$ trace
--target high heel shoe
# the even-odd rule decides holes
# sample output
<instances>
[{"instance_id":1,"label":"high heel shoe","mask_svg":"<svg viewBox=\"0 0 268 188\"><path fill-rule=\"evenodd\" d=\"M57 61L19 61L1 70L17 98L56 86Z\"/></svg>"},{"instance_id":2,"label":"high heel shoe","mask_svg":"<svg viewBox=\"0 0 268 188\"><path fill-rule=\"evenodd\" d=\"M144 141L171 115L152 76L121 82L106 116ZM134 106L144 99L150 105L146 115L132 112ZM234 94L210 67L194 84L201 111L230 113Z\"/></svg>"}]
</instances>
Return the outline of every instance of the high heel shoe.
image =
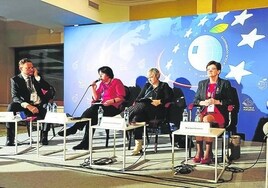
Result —
<instances>
[{"instance_id":1,"label":"high heel shoe","mask_svg":"<svg viewBox=\"0 0 268 188\"><path fill-rule=\"evenodd\" d=\"M200 164L210 164L212 161L210 157L206 159L204 158L201 159Z\"/></svg>"},{"instance_id":2,"label":"high heel shoe","mask_svg":"<svg viewBox=\"0 0 268 188\"><path fill-rule=\"evenodd\" d=\"M199 162L203 159L200 157L194 157L193 160L194 163L201 163Z\"/></svg>"},{"instance_id":3,"label":"high heel shoe","mask_svg":"<svg viewBox=\"0 0 268 188\"><path fill-rule=\"evenodd\" d=\"M200 157L196 157L196 155L193 159L193 162L196 163L200 163L203 157L203 153L202 153L198 156Z\"/></svg>"},{"instance_id":4,"label":"high heel shoe","mask_svg":"<svg viewBox=\"0 0 268 188\"><path fill-rule=\"evenodd\" d=\"M139 140L135 140L135 147L132 152L132 155L137 155L141 153L142 153L142 141L140 138Z\"/></svg>"}]
</instances>

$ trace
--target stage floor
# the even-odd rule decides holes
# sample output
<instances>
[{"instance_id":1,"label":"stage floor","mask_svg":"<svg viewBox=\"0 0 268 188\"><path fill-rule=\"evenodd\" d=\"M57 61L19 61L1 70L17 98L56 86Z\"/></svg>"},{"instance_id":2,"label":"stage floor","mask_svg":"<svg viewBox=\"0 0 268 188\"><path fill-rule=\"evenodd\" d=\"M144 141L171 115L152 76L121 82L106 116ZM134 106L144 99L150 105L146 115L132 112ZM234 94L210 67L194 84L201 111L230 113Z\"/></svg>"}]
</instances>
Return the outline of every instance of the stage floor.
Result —
<instances>
[{"instance_id":1,"label":"stage floor","mask_svg":"<svg viewBox=\"0 0 268 188\"><path fill-rule=\"evenodd\" d=\"M213 169L196 166L192 168L192 172L188 174L181 174L174 176L171 166L171 145L168 135L160 135L159 139L158 152L154 153L154 136L150 137L151 143L146 146L146 161L140 156L131 156L131 150L126 151L127 156L126 165L130 167L124 172L117 170L105 170L91 169L88 164L89 153L72 160L63 161L62 152L53 154L49 156L37 156L36 147L36 130L33 135L33 148L26 153L19 155L14 155L15 147L8 147L4 146L7 137L0 137L0 170L1 176L0 187L63 187L91 187L95 186L102 187L156 187L248 187L265 187L265 157L266 145L259 142L242 141L240 158L232 161L223 174L219 183L210 183L194 180L189 180L188 177L199 177L213 179L214 173ZM93 160L113 157L113 133L110 132L109 148L105 148L105 132L97 130L94 136L94 151ZM44 154L51 151L61 149L63 145L63 140L61 136L52 137L52 130L49 133L49 145L40 147L40 154ZM71 149L81 141L84 133L81 131L73 135L67 137L67 157L81 153L86 151L75 151ZM117 146L115 162L107 166L119 168L122 166L122 136L120 132L116 134L117 139L116 146ZM179 166L183 164L185 154L183 148L175 148L175 166ZM24 133L19 135L19 150L29 146L29 142L28 135ZM192 149L192 155L193 157L196 149ZM63 127L56 127L57 132Z\"/></svg>"}]
</instances>

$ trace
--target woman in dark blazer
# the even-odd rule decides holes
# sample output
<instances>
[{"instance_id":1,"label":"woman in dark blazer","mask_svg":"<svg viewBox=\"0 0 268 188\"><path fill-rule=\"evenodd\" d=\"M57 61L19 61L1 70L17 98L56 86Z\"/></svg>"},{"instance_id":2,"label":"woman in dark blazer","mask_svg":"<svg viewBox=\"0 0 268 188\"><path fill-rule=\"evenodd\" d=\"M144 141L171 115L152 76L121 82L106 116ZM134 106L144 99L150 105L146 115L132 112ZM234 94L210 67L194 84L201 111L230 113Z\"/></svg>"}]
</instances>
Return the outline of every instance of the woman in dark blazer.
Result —
<instances>
[{"instance_id":1,"label":"woman in dark blazer","mask_svg":"<svg viewBox=\"0 0 268 188\"><path fill-rule=\"evenodd\" d=\"M208 78L199 82L197 91L194 100L194 106L201 106L201 120L205 122L211 122L215 123L220 127L224 128L228 123L228 105L232 104L231 86L230 81L226 80L220 78L219 75L221 71L221 64L215 61L210 61L206 67ZM195 163L208 164L211 162L212 156L212 146L213 138L209 137L196 137L196 143L197 151L195 156L193 160ZM205 153L203 150L203 140L206 144L205 149L206 147Z\"/></svg>"},{"instance_id":2,"label":"woman in dark blazer","mask_svg":"<svg viewBox=\"0 0 268 188\"><path fill-rule=\"evenodd\" d=\"M135 103L129 108L130 115L129 116L130 122L139 122L143 121L147 122L154 119L164 118L165 112L165 104L172 101L173 97L173 92L167 83L159 81L160 75L159 70L155 68L151 68L147 73L148 81L138 96ZM135 140L135 147L133 151L132 150L133 155L139 154L142 149L142 128L138 128L134 130Z\"/></svg>"}]
</instances>

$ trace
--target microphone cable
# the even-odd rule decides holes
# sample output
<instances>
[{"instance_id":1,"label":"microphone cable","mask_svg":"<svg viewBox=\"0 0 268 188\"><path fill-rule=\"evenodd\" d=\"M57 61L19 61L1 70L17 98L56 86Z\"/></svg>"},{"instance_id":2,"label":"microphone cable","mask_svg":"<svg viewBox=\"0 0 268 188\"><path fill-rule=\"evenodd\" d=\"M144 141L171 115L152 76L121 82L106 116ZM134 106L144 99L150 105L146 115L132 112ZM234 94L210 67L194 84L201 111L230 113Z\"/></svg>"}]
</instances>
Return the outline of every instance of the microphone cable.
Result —
<instances>
[{"instance_id":1,"label":"microphone cable","mask_svg":"<svg viewBox=\"0 0 268 188\"><path fill-rule=\"evenodd\" d=\"M85 91L83 95L80 100L76 106L76 107L72 113L71 116L72 118L74 114L81 103L88 90L92 85L93 84L90 84ZM95 83L96 83L101 80L100 78L96 80Z\"/></svg>"}]
</instances>

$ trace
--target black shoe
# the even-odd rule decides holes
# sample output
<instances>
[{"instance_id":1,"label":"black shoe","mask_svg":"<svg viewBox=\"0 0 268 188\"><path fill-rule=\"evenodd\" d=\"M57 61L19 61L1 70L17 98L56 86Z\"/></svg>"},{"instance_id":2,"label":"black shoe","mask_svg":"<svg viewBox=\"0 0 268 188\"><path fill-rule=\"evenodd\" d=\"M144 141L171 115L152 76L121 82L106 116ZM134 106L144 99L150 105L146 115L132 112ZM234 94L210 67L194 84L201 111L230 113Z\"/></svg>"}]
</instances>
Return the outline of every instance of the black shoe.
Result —
<instances>
[{"instance_id":1,"label":"black shoe","mask_svg":"<svg viewBox=\"0 0 268 188\"><path fill-rule=\"evenodd\" d=\"M6 146L15 146L14 141L8 140L6 142Z\"/></svg>"},{"instance_id":2,"label":"black shoe","mask_svg":"<svg viewBox=\"0 0 268 188\"><path fill-rule=\"evenodd\" d=\"M66 136L68 136L72 134L75 134L77 131L77 129L72 127L70 129L69 127L66 131ZM64 131L62 131L58 132L59 137L60 136L63 136L64 135Z\"/></svg>"},{"instance_id":3,"label":"black shoe","mask_svg":"<svg viewBox=\"0 0 268 188\"><path fill-rule=\"evenodd\" d=\"M88 150L89 148L89 144L83 141L82 142L78 144L78 145L73 147L73 150Z\"/></svg>"},{"instance_id":4,"label":"black shoe","mask_svg":"<svg viewBox=\"0 0 268 188\"><path fill-rule=\"evenodd\" d=\"M42 143L42 145L48 145L48 139L44 137L43 137L41 141Z\"/></svg>"}]
</instances>

